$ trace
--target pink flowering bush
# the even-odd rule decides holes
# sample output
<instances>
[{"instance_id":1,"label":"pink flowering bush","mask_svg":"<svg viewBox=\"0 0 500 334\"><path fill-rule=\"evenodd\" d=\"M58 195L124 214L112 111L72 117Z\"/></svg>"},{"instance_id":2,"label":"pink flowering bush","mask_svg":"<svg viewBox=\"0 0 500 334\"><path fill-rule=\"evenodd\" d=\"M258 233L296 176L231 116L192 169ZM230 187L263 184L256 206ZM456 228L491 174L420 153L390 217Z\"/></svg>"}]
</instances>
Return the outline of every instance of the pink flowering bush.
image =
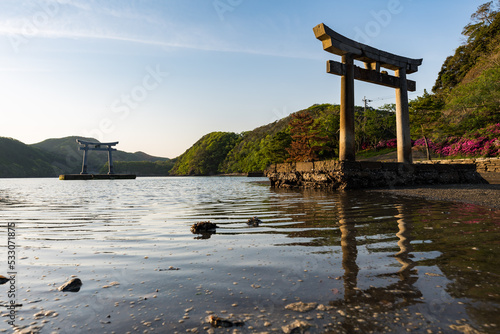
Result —
<instances>
[{"instance_id":1,"label":"pink flowering bush","mask_svg":"<svg viewBox=\"0 0 500 334\"><path fill-rule=\"evenodd\" d=\"M372 148L372 147L369 143L363 142L361 145L361 150L366 150Z\"/></svg>"},{"instance_id":2,"label":"pink flowering bush","mask_svg":"<svg viewBox=\"0 0 500 334\"><path fill-rule=\"evenodd\" d=\"M477 157L481 156L488 157L496 157L500 156L500 123L498 123L470 133L463 137L448 137L438 142L434 142L428 139L427 141L430 149L437 154L444 157L451 156L458 157L462 156L467 157ZM395 139L384 141L380 141L377 146L377 149L388 148L386 147L392 148L397 146ZM416 146L425 147L425 140L422 138L412 142L412 146Z\"/></svg>"},{"instance_id":3,"label":"pink flowering bush","mask_svg":"<svg viewBox=\"0 0 500 334\"><path fill-rule=\"evenodd\" d=\"M393 139L387 140L383 140L381 141L377 144L376 149L391 148L396 148L397 146L397 139L395 138Z\"/></svg>"},{"instance_id":4,"label":"pink flowering bush","mask_svg":"<svg viewBox=\"0 0 500 334\"><path fill-rule=\"evenodd\" d=\"M449 137L439 143L429 145L433 151L442 156L456 156L475 157L479 156L492 157L500 156L500 123L478 130L468 134L464 137Z\"/></svg>"}]
</instances>

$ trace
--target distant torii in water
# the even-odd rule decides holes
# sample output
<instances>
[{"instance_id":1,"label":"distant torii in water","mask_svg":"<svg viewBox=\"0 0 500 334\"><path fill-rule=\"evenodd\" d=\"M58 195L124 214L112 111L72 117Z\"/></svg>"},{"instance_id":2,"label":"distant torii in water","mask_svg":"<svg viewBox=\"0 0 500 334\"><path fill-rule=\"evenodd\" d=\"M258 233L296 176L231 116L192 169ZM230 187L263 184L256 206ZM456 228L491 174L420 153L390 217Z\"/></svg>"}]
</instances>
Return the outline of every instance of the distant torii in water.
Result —
<instances>
[{"instance_id":1,"label":"distant torii in water","mask_svg":"<svg viewBox=\"0 0 500 334\"><path fill-rule=\"evenodd\" d=\"M116 151L116 148L113 148L113 146L117 145L119 141L107 143L96 143L82 140L78 139L76 140L80 145L79 150L84 150L83 159L82 170L80 174L87 174L87 154L88 150L104 151L108 151L108 163L109 167L108 174L114 174L113 162L112 157L112 151Z\"/></svg>"}]
</instances>

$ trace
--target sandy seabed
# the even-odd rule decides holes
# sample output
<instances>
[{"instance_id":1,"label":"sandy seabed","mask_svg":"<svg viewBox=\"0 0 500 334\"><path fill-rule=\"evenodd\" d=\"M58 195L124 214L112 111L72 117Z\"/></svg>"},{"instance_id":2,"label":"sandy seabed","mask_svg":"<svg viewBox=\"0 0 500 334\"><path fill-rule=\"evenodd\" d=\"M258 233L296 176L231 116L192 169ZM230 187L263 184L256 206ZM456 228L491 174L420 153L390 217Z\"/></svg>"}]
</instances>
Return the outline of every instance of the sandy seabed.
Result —
<instances>
[{"instance_id":1,"label":"sandy seabed","mask_svg":"<svg viewBox=\"0 0 500 334\"><path fill-rule=\"evenodd\" d=\"M454 184L452 185L437 185L427 186L409 187L390 189L382 189L372 190L375 192L380 192L389 193L397 195L401 195L425 198L429 200L448 201L462 202L466 203L479 205L495 209L500 209L500 184Z\"/></svg>"}]
</instances>

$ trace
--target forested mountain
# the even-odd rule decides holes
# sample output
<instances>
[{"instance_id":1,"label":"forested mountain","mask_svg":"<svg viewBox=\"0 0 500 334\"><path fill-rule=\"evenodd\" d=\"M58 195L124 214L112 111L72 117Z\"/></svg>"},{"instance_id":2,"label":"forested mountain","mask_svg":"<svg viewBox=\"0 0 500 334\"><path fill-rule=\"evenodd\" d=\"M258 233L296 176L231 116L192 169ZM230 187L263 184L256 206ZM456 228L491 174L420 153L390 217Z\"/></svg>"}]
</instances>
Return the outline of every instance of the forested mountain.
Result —
<instances>
[{"instance_id":1,"label":"forested mountain","mask_svg":"<svg viewBox=\"0 0 500 334\"><path fill-rule=\"evenodd\" d=\"M32 146L46 152L50 153L52 158L51 164L58 167L66 173L79 173L81 170L83 152L79 150L79 146L75 139L79 139L94 142L98 142L98 140L91 138L72 136L68 137L53 139L48 139L39 143L33 144ZM154 157L142 152L130 153L118 150L113 152L113 158L114 162L121 161L148 161L152 162L162 160L169 160L165 158ZM97 173L104 165L107 161L107 152L101 151L88 151L88 169L89 173Z\"/></svg>"},{"instance_id":2,"label":"forested mountain","mask_svg":"<svg viewBox=\"0 0 500 334\"><path fill-rule=\"evenodd\" d=\"M50 139L31 145L27 145L15 139L0 137L0 177L54 177L60 174L67 174L80 173L82 164L82 151L79 151L79 146L75 139L81 139L95 142L99 142L92 138L88 138L72 136L62 138ZM168 175L168 171L173 164L166 158L154 157L142 152L130 153L117 150L113 152L113 161L134 162L144 161L144 164L135 164L134 171L139 175ZM107 163L107 152L93 151L89 151L88 156L88 169L89 173L98 173ZM148 164L165 167L153 169ZM156 171L161 174L155 174Z\"/></svg>"},{"instance_id":3,"label":"forested mountain","mask_svg":"<svg viewBox=\"0 0 500 334\"><path fill-rule=\"evenodd\" d=\"M52 158L48 153L34 147L29 146L17 140L10 138L0 137L0 177L37 177L53 175L57 174L57 169L49 162Z\"/></svg>"},{"instance_id":4,"label":"forested mountain","mask_svg":"<svg viewBox=\"0 0 500 334\"><path fill-rule=\"evenodd\" d=\"M496 0L494 5L493 1L481 5L471 17L472 22L465 26L462 33L466 39L465 43L457 48L454 55L448 57L443 64L431 94L426 93L412 102L412 113L411 122L413 126L414 134L419 134L423 131L434 140L438 141L450 136L463 136L478 129L500 122L500 1ZM424 127L419 132L418 127Z\"/></svg>"},{"instance_id":5,"label":"forested mountain","mask_svg":"<svg viewBox=\"0 0 500 334\"><path fill-rule=\"evenodd\" d=\"M338 155L338 142L340 105L316 104L308 108L292 114L280 120L241 134L215 132L205 136L178 158L176 165L170 172L171 175L201 175L223 173L243 173L263 171L269 164L287 161L290 156L288 152L293 138L290 123L296 114L304 113L310 116L313 122L309 127L317 130L317 136L323 139L312 144L319 147L317 154L318 159L332 159ZM375 145L382 140L394 138L395 118L393 105L388 105L378 109L356 107L356 125L359 130L356 134L356 143L360 150L368 143ZM211 151L216 150L219 154L215 155L208 151L209 146ZM229 136L233 139L228 141L222 134ZM218 138L225 138L223 142L218 143ZM207 159L208 155L212 160Z\"/></svg>"}]
</instances>

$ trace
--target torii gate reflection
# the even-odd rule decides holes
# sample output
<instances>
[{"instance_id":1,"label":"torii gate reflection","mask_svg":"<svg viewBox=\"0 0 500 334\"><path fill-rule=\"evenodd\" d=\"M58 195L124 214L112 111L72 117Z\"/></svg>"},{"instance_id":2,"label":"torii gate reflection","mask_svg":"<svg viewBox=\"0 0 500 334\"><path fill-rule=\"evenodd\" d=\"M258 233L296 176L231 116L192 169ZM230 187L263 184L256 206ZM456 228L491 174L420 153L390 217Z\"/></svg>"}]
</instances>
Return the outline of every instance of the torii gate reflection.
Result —
<instances>
[{"instance_id":1,"label":"torii gate reflection","mask_svg":"<svg viewBox=\"0 0 500 334\"><path fill-rule=\"evenodd\" d=\"M398 243L399 251L392 256L402 265L397 273L393 273L378 275L378 277L398 277L399 281L384 287L371 287L363 291L357 287L359 268L357 264L358 247L357 240L356 220L348 216L352 206L346 194L339 193L338 199L338 211L341 236L342 264L344 271L344 298L330 302L330 305L343 309L346 314L354 313L357 305L369 304L372 309L378 306L383 309L403 307L417 303L416 299L422 297L422 293L414 285L418 279L411 253L413 249L411 243L412 238L411 234L413 229L409 211L404 204L396 204L398 229L396 235L399 239ZM359 326L359 323L354 324L354 317L344 319L344 325L349 328L353 320L352 326Z\"/></svg>"}]
</instances>

